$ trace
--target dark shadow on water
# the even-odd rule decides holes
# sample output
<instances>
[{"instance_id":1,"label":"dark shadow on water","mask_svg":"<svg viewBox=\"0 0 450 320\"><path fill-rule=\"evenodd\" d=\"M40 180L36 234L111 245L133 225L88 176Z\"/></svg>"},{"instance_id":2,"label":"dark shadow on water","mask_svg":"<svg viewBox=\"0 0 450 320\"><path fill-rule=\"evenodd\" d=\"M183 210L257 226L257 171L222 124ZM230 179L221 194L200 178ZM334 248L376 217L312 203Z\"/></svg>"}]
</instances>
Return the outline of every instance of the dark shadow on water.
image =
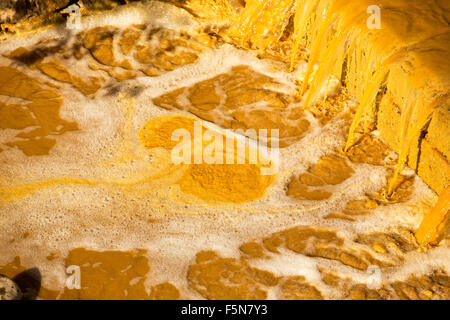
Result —
<instances>
[{"instance_id":1,"label":"dark shadow on water","mask_svg":"<svg viewBox=\"0 0 450 320\"><path fill-rule=\"evenodd\" d=\"M133 86L127 90L128 95L131 97L136 97L140 95L144 90L144 87L140 86Z\"/></svg>"},{"instance_id":2,"label":"dark shadow on water","mask_svg":"<svg viewBox=\"0 0 450 320\"><path fill-rule=\"evenodd\" d=\"M37 297L41 288L41 282L42 278L39 269L35 268L30 268L15 276L13 279L20 288L22 292L23 296L22 300L35 300Z\"/></svg>"}]
</instances>

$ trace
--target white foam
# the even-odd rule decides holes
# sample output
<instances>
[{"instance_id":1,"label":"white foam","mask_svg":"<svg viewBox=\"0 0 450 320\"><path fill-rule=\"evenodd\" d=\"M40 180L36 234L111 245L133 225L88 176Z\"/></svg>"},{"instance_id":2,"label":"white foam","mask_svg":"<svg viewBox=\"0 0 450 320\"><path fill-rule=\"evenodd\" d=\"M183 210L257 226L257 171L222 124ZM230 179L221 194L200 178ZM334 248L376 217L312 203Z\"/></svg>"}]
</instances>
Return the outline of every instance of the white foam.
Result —
<instances>
[{"instance_id":1,"label":"white foam","mask_svg":"<svg viewBox=\"0 0 450 320\"><path fill-rule=\"evenodd\" d=\"M415 192L411 201L377 208L373 214L359 217L353 222L322 218L329 213L343 208L346 202L378 189L386 183L386 168L366 165L354 165L355 174L336 189L332 197L326 201L316 202L294 200L285 196L285 187L291 176L305 171L321 157L343 146L345 139L341 133L344 120L334 119L323 127L307 112L313 129L300 142L281 150L280 171L276 181L263 199L241 205L224 205L186 204L175 201L177 186L147 190L152 184L138 187L133 193L128 193L122 188L105 185L93 186L56 186L40 190L22 199L0 206L0 242L5 243L29 230L31 237L1 247L0 264L8 262L16 255L21 255L25 264L38 266L45 275L44 284L54 288L61 286L65 277L61 258L50 262L44 258L54 250L63 258L72 248L83 247L101 250L124 250L146 247L151 267L147 286L170 280L184 293L195 298L201 298L187 285L186 272L200 250L215 250L225 257L240 257L238 246L248 241L269 236L275 232L299 225L311 225L338 230L348 245L359 233L382 232L399 226L415 229L422 218L411 205L423 201L435 202L437 196L416 176ZM94 99L86 98L69 85L62 85L61 94L72 97L66 100L61 112L64 118L79 123L82 131L70 132L58 137L58 142L48 157L27 158L19 150L0 153L0 177L15 184L58 177L86 177L93 180L136 181L153 171L148 166L148 158L138 158L129 163L105 167L105 163L116 155L124 133L125 113L121 105L120 95L106 96L106 89L99 90ZM219 48L204 51L196 62L158 77L141 77L121 83L122 92L137 86L145 88L142 93L134 98L135 108L132 115L131 149L144 153L137 137L137 131L150 117L166 113L152 103L151 99L175 89L191 85L229 71L233 66L247 65L259 72L272 77L282 85L276 89L291 94L295 88L294 81L304 69L303 63L294 74L273 70L271 63L257 58L255 53L224 44ZM97 26L110 25L123 28L131 24L143 24L189 30L196 30L202 25L185 11L165 3L150 2L126 6L104 15L85 17L85 28ZM268 260L252 260L251 264L279 275L303 275L311 282L321 287L317 265L332 267L336 272L362 281L363 273L336 262L329 262L284 251ZM405 255L405 262L392 273L385 275L391 280L402 279L411 274L424 274L436 266L450 271L449 247L440 247L425 253ZM21 46L27 46L46 37L74 36L56 27L39 32L13 37L2 42L1 52L5 53ZM0 143L9 139L14 132L1 130ZM75 65L74 69L87 71L85 58ZM42 79L37 71L26 69L26 73ZM159 219L157 223L148 223L150 217ZM8 60L0 58L2 66Z\"/></svg>"}]
</instances>

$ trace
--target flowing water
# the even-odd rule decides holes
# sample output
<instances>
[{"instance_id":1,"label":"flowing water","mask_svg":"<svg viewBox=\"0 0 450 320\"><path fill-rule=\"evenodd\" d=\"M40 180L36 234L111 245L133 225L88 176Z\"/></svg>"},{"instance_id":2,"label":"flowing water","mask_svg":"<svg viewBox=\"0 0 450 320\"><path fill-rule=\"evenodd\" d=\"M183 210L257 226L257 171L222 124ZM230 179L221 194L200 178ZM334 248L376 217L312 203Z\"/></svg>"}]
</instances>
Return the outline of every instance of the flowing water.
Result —
<instances>
[{"instance_id":1,"label":"flowing water","mask_svg":"<svg viewBox=\"0 0 450 320\"><path fill-rule=\"evenodd\" d=\"M424 252L417 244L413 233L438 197L411 169L402 172L400 185L388 201L384 197L398 157L381 139L376 131L367 134L347 152L343 152L357 104L336 83L327 87L327 96L303 110L304 100L297 96L297 80L306 70L306 62L300 62L292 74L288 62L226 44L215 31L219 29L193 17L187 11L165 3L150 2L144 5L130 5L99 15L84 17L82 30L72 30L59 26L8 37L0 48L0 273L13 277L36 267L42 281L28 280L28 297L37 296L44 299L97 299L120 298L169 299L302 299L306 298L385 299L448 299L450 295L450 250L446 238L440 245ZM226 139L228 130L279 129L279 158L274 160L278 171L268 176L261 173L262 163L226 164L173 164L170 153L176 144L170 137L175 129L185 129L192 133L194 121L202 121L202 128L211 128ZM68 288L68 266L80 267L81 289Z\"/></svg>"}]
</instances>

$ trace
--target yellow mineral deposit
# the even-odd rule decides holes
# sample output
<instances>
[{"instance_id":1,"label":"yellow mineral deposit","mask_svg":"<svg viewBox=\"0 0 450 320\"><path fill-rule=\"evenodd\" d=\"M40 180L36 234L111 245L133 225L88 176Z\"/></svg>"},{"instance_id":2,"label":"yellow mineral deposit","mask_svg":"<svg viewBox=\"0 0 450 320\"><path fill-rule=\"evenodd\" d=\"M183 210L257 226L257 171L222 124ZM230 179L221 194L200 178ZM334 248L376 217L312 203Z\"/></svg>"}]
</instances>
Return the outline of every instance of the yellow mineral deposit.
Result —
<instances>
[{"instance_id":1,"label":"yellow mineral deposit","mask_svg":"<svg viewBox=\"0 0 450 320\"><path fill-rule=\"evenodd\" d=\"M423 245L430 244L436 244L444 233L448 227L448 223L450 210L450 187L448 187L440 196L438 201L436 205L430 213L426 214L419 228L416 232L416 237L418 242Z\"/></svg>"},{"instance_id":2,"label":"yellow mineral deposit","mask_svg":"<svg viewBox=\"0 0 450 320\"><path fill-rule=\"evenodd\" d=\"M187 1L137 1L105 11L83 8L82 29L66 31L51 18L28 18L7 29L17 34L2 34L0 50L0 273L15 279L28 299L450 299L449 238L450 181L449 148L449 6L441 0L276 0L191 0ZM383 277L376 289L369 284L370 269L378 267ZM266 129L264 139L256 134ZM380 10L369 10L375 3Z\"/></svg>"},{"instance_id":3,"label":"yellow mineral deposit","mask_svg":"<svg viewBox=\"0 0 450 320\"><path fill-rule=\"evenodd\" d=\"M222 149L211 150L212 156L217 157L213 154L218 152L220 163L209 164L206 159L207 153L207 146L203 150L200 161L195 161L196 153L201 151L196 151L195 123L197 118L174 114L151 119L141 130L139 136L146 148L165 148L171 150L179 144L189 142L188 151L192 150L190 160L187 166L186 171L180 180L176 182L184 193L193 195L207 201L234 202L239 203L254 200L263 196L266 190L274 181L273 175L265 175L260 171L261 163L251 164L248 158L252 150L246 150L243 155L238 154L237 141L232 143L237 147L232 148L234 163L227 164L227 151L231 148L226 148L227 136L220 135ZM188 141L173 140L173 133L178 129L184 129L190 133ZM202 136L201 140L203 145L209 145ZM246 158L239 164L238 156ZM201 131L206 131L206 127L202 127Z\"/></svg>"},{"instance_id":4,"label":"yellow mineral deposit","mask_svg":"<svg viewBox=\"0 0 450 320\"><path fill-rule=\"evenodd\" d=\"M238 156L248 157L252 150L244 150L243 154L238 154L238 143L233 139L233 158L235 162L231 165L226 163L227 159L226 148L211 151L215 157L214 152L220 153L221 163L215 164L210 164L205 160L206 152L201 154L202 160L196 165L194 161L195 151L195 142L188 140L192 153L192 161L184 167L184 173L176 183L184 193L193 195L205 201L232 202L239 203L254 200L263 196L266 190L274 182L274 176L265 174L261 170L262 163L251 164L249 159L244 159L240 165ZM133 182L125 183L103 180L92 180L88 178L62 178L43 181L26 185L7 187L0 187L1 194L0 202L10 202L21 198L40 189L62 185L112 185L120 187L129 187L138 186L161 178L175 172L182 164L174 164L171 157L165 159L170 165L160 172ZM173 132L179 129L184 129L191 133L190 138L194 139L194 126L196 118L177 114L173 115L166 115L149 120L139 132L141 142L147 149L164 148L169 152L181 142L172 138ZM226 146L226 136L220 135L223 140L221 145ZM208 130L202 127L203 132Z\"/></svg>"},{"instance_id":5,"label":"yellow mineral deposit","mask_svg":"<svg viewBox=\"0 0 450 320\"><path fill-rule=\"evenodd\" d=\"M280 84L267 76L256 72L247 66L240 66L232 67L230 72L197 83L193 86L188 88L181 88L153 99L154 104L167 110L185 110L205 120L213 122L224 128L236 130L240 129L245 130L252 129L256 130L267 129L270 137L270 129L279 129L279 147L286 147L302 139L309 132L310 124L302 110L295 108L296 97L275 90ZM269 88L274 87L273 91Z\"/></svg>"},{"instance_id":6,"label":"yellow mineral deposit","mask_svg":"<svg viewBox=\"0 0 450 320\"><path fill-rule=\"evenodd\" d=\"M432 1L383 1L378 4L383 9L384 30L388 30L392 36L383 35L380 30L368 30L368 18L365 11L371 5L370 1L349 1L331 0L303 1L299 0L295 2L293 40L291 55L291 71L302 44L311 47L307 68L303 76L300 93L304 96L304 108L308 108L311 102L315 100L322 85L332 76L340 78L345 71L346 79L341 79L347 86L350 92L354 93L359 102L348 136L344 150L348 151L358 138L361 122L364 118L362 133L370 132L376 109L375 104L377 96L383 83L390 90L397 92L404 106L399 126L400 142L398 163L386 194L389 198L395 189L401 182L400 173L408 161L408 157L417 157L410 154L412 145L420 143L420 135L430 121L439 96L448 94L443 84L449 85L448 76L444 76L436 83L424 80L428 70L440 76L439 62L448 69L445 57L439 53L443 45L438 40L443 34L448 36L448 27L439 16L434 16L430 11L441 8L439 4ZM230 35L238 38L254 47L263 49L279 40L286 25L280 26L264 16L265 12L277 12L276 18L286 22L293 13L289 10L285 10L293 1L256 1L250 1L229 30ZM409 63L409 74L404 76L408 81L396 81L391 77L387 79L390 69ZM399 18L403 11L409 18ZM413 26L407 24L417 18ZM429 48L429 52L424 53L423 47ZM273 27L277 28L277 33L269 28Z\"/></svg>"}]
</instances>

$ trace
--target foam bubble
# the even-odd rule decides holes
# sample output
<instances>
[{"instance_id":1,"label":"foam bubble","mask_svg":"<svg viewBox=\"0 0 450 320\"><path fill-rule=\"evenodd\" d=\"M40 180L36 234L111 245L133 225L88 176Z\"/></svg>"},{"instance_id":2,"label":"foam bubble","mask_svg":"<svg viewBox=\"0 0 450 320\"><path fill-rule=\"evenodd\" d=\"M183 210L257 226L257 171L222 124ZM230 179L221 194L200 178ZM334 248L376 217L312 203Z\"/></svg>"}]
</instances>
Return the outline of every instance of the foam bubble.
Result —
<instances>
[{"instance_id":1,"label":"foam bubble","mask_svg":"<svg viewBox=\"0 0 450 320\"><path fill-rule=\"evenodd\" d=\"M186 280L186 271L194 261L197 252L207 249L215 250L225 257L240 257L239 246L248 241L269 236L273 233L299 225L308 225L339 230L339 235L351 243L357 234L386 231L396 227L417 228L420 218L411 205L425 199L436 201L434 193L417 177L412 201L377 208L373 214L359 217L353 222L323 219L330 212L342 209L346 202L377 190L386 183L386 168L354 163L355 175L336 188L331 199L319 202L297 201L286 196L285 187L291 176L303 172L325 155L333 153L345 144L342 128L346 121L337 117L323 127L310 113L306 114L313 126L307 136L297 143L281 150L280 171L274 184L263 199L241 205L228 204L211 206L200 203L186 204L176 200L177 185L166 187L148 182L130 192L123 188L107 184L89 185L55 185L38 191L14 202L0 205L0 242L9 243L13 237L15 242L2 246L1 265L7 262L17 255L21 256L25 264L38 266L45 275L44 283L50 287L60 287L64 280L63 260L48 261L44 258L52 252L57 252L59 257L64 257L72 248L83 247L104 250L127 250L135 248L146 248L151 266L147 286L170 280L184 293L199 299L198 294L190 289ZM119 92L124 92L136 86L144 88L140 95L131 99L135 106L123 107L121 95L107 95L106 89L99 90L93 99L85 97L68 84L57 83L65 100L61 113L65 119L78 122L81 130L60 136L55 147L47 157L28 158L19 151L0 152L0 182L7 181L11 184L23 184L60 177L78 177L104 181L132 182L152 173L156 154L150 154L138 143L137 132L150 117L168 113L152 104L151 99L175 89L188 86L226 72L239 65L248 65L256 71L271 77L280 83L279 92L292 93L295 89L294 81L304 69L304 64L293 74L274 69L270 61L258 59L255 53L224 44L218 48L205 50L196 62L157 77L141 77L121 83ZM106 14L86 17L83 21L85 28L108 25L124 28L133 23L194 31L202 24L185 11L165 3L149 2L145 5L126 6ZM253 261L254 266L281 275L303 275L311 282L321 285L317 265L324 261L286 252L271 259ZM449 247L440 247L425 253L412 253L406 256L403 264L387 276L391 280L403 279L410 274L424 274L437 266L449 271L450 251ZM42 39L67 36L74 42L73 34L55 27L35 33L12 37L2 42L1 53L8 52L20 46L28 46ZM124 135L129 139L127 148L137 156L127 163L113 162L123 145ZM357 278L363 274L334 262L332 266L337 273ZM86 56L72 66L81 73L89 74ZM43 81L42 74L20 66L21 70ZM32 235L26 239L19 239L26 229ZM9 64L10 60L0 57L1 65ZM2 131L0 142L8 134ZM124 128L128 120L131 127ZM150 223L149 217L157 220ZM127 119L128 110L132 118Z\"/></svg>"}]
</instances>

